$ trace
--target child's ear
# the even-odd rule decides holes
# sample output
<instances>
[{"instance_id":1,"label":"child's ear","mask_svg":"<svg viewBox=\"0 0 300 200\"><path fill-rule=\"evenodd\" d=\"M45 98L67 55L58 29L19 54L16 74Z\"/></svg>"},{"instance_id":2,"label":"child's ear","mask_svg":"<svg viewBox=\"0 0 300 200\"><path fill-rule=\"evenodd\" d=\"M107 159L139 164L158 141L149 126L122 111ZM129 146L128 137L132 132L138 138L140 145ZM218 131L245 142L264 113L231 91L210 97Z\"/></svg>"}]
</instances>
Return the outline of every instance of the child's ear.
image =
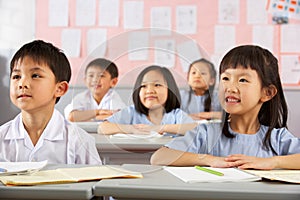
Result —
<instances>
[{"instance_id":1,"label":"child's ear","mask_svg":"<svg viewBox=\"0 0 300 200\"><path fill-rule=\"evenodd\" d=\"M116 77L114 78L112 78L111 81L111 87L113 87L117 84L118 80L118 78Z\"/></svg>"},{"instance_id":2,"label":"child's ear","mask_svg":"<svg viewBox=\"0 0 300 200\"><path fill-rule=\"evenodd\" d=\"M270 85L270 86L263 88L263 93L261 99L262 102L265 102L271 100L277 93L277 89L274 85Z\"/></svg>"},{"instance_id":3,"label":"child's ear","mask_svg":"<svg viewBox=\"0 0 300 200\"><path fill-rule=\"evenodd\" d=\"M56 90L55 95L56 93L56 97L60 97L64 95L68 90L69 86L68 82L64 81L57 83Z\"/></svg>"},{"instance_id":4,"label":"child's ear","mask_svg":"<svg viewBox=\"0 0 300 200\"><path fill-rule=\"evenodd\" d=\"M215 78L211 78L209 82L209 86L211 86L215 84Z\"/></svg>"}]
</instances>

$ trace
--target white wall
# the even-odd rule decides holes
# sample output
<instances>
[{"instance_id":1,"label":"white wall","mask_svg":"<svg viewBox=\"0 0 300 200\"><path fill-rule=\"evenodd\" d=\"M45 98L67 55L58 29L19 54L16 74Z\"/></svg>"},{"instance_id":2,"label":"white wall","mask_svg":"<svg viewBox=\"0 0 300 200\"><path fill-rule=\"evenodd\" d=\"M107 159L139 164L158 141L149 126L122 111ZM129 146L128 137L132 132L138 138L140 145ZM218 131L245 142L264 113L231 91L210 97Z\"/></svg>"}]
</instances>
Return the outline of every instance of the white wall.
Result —
<instances>
[{"instance_id":1,"label":"white wall","mask_svg":"<svg viewBox=\"0 0 300 200\"><path fill-rule=\"evenodd\" d=\"M23 44L34 39L35 21L35 0L0 0L0 95L0 125L9 120L13 118L19 111L11 102L9 98L9 63L13 54L14 54L15 50L20 48Z\"/></svg>"}]
</instances>

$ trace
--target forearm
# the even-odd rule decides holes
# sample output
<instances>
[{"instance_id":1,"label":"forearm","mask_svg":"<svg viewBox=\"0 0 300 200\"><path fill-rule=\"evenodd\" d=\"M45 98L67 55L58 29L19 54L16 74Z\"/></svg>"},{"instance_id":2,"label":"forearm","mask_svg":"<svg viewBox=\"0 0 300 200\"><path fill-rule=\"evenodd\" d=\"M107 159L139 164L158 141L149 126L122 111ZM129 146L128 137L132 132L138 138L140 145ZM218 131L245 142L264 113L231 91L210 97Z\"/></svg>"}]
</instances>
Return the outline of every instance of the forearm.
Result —
<instances>
[{"instance_id":1,"label":"forearm","mask_svg":"<svg viewBox=\"0 0 300 200\"><path fill-rule=\"evenodd\" d=\"M294 155L277 156L273 157L273 160L274 158L276 164L275 167L275 168L292 169L300 169L300 154L292 154Z\"/></svg>"},{"instance_id":2,"label":"forearm","mask_svg":"<svg viewBox=\"0 0 300 200\"><path fill-rule=\"evenodd\" d=\"M88 121L89 121L94 118L96 117L98 111L96 110L88 110L82 111L74 110L76 111L72 111L69 115L69 120L73 122Z\"/></svg>"},{"instance_id":3,"label":"forearm","mask_svg":"<svg viewBox=\"0 0 300 200\"><path fill-rule=\"evenodd\" d=\"M119 124L113 123L106 121L101 123L100 123L98 127L98 132L99 134L103 134L110 135L118 133L128 133L129 127L130 125Z\"/></svg>"},{"instance_id":4,"label":"forearm","mask_svg":"<svg viewBox=\"0 0 300 200\"><path fill-rule=\"evenodd\" d=\"M162 130L159 132L164 132L178 134L184 134L188 131L196 127L197 125L197 123L190 123L186 124L167 124L162 126Z\"/></svg>"},{"instance_id":5,"label":"forearm","mask_svg":"<svg viewBox=\"0 0 300 200\"><path fill-rule=\"evenodd\" d=\"M154 153L151 158L151 164L156 165L163 165L184 166L204 165L208 165L209 160L211 156L210 155L202 154L198 154L187 152L185 152L165 147L162 147Z\"/></svg>"}]
</instances>

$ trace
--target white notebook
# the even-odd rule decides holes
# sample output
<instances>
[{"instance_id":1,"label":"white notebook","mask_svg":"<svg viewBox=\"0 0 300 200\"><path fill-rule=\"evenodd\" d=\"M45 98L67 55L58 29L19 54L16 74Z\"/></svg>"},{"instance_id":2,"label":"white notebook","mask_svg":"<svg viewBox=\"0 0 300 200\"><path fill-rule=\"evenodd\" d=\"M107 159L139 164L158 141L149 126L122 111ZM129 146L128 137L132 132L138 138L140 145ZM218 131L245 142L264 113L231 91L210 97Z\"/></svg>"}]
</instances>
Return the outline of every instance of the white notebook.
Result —
<instances>
[{"instance_id":1,"label":"white notebook","mask_svg":"<svg viewBox=\"0 0 300 200\"><path fill-rule=\"evenodd\" d=\"M258 176L254 175L239 169L235 168L219 168L205 167L205 168L214 170L215 171L220 172L224 174L223 176L220 176L213 174L197 169L194 167L173 167L165 166L164 169L178 178L185 182L191 183L198 182L236 182L257 181L262 179Z\"/></svg>"}]
</instances>

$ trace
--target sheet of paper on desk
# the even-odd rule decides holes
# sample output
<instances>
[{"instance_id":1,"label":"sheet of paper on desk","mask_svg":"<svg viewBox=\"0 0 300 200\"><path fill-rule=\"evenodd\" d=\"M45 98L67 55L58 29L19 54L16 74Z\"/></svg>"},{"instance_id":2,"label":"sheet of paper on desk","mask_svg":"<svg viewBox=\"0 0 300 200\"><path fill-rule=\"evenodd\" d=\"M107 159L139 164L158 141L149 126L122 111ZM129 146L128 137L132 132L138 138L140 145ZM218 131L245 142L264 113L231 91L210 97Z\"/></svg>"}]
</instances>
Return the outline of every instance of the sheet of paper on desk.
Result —
<instances>
[{"instance_id":1,"label":"sheet of paper on desk","mask_svg":"<svg viewBox=\"0 0 300 200\"><path fill-rule=\"evenodd\" d=\"M33 172L37 171L41 169L46 166L47 162L47 160L39 162L0 162L0 168L5 170L4 172L0 172L0 176L4 176L16 174L21 174Z\"/></svg>"},{"instance_id":2,"label":"sheet of paper on desk","mask_svg":"<svg viewBox=\"0 0 300 200\"><path fill-rule=\"evenodd\" d=\"M114 134L109 137L113 138L117 138L132 139L140 139L155 138L161 137L164 136L159 134L159 133L153 131L149 134L128 134L120 133Z\"/></svg>"},{"instance_id":3,"label":"sheet of paper on desk","mask_svg":"<svg viewBox=\"0 0 300 200\"><path fill-rule=\"evenodd\" d=\"M105 165L99 165L101 166L96 166L76 168L60 168L53 170L44 170L28 175L24 175L0 176L0 180L3 184L15 186L19 185L21 186L47 184L70 183L85 181L96 180L112 178L141 178L143 177L141 173L128 170L121 167L116 167Z\"/></svg>"},{"instance_id":4,"label":"sheet of paper on desk","mask_svg":"<svg viewBox=\"0 0 300 200\"><path fill-rule=\"evenodd\" d=\"M300 170L245 170L248 172L267 179L280 181L292 183L296 183L300 184Z\"/></svg>"},{"instance_id":5,"label":"sheet of paper on desk","mask_svg":"<svg viewBox=\"0 0 300 200\"><path fill-rule=\"evenodd\" d=\"M235 168L216 168L208 167L206 168L211 169L220 172L224 174L223 176L219 176L203 171L199 170L194 167L172 167L166 166L168 167L164 167L165 170L182 180L182 181L190 183L201 182L237 182L254 181L261 180L261 178L260 177L246 172Z\"/></svg>"}]
</instances>

